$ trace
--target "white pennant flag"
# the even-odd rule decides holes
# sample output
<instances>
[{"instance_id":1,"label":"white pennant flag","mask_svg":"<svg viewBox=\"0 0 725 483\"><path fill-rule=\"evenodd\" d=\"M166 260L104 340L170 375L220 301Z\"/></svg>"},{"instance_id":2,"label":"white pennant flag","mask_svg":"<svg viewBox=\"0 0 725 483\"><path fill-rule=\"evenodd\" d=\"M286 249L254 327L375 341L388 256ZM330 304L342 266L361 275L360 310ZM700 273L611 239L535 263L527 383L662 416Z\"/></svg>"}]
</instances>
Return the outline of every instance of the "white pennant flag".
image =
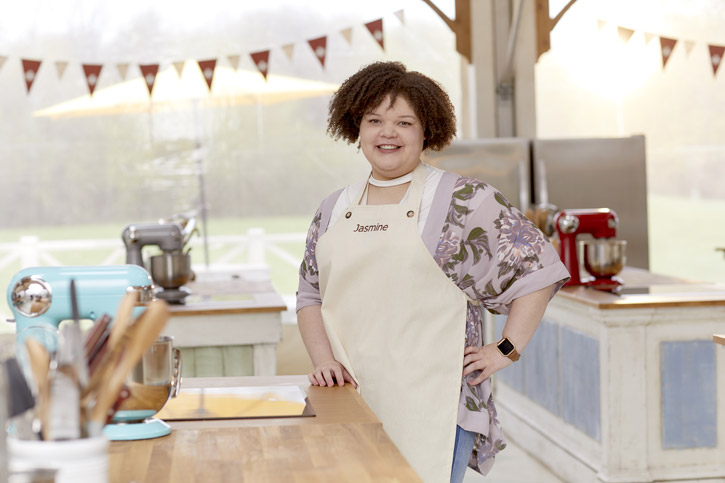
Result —
<instances>
[{"instance_id":1,"label":"white pennant flag","mask_svg":"<svg viewBox=\"0 0 725 483\"><path fill-rule=\"evenodd\" d=\"M290 44L286 44L281 47L282 49L289 61L293 61L294 47L294 43L288 43Z\"/></svg>"}]
</instances>

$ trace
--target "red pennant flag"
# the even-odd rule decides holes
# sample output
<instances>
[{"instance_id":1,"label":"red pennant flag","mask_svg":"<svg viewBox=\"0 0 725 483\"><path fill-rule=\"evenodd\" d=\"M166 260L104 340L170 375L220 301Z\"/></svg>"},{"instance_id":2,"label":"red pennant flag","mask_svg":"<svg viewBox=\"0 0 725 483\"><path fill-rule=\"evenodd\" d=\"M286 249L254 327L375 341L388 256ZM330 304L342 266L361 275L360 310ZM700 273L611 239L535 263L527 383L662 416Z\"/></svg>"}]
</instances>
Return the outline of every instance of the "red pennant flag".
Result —
<instances>
[{"instance_id":1,"label":"red pennant flag","mask_svg":"<svg viewBox=\"0 0 725 483\"><path fill-rule=\"evenodd\" d=\"M199 66L210 91L211 89L215 68L217 60L213 58L212 60L198 61Z\"/></svg>"},{"instance_id":2,"label":"red pennant flag","mask_svg":"<svg viewBox=\"0 0 725 483\"><path fill-rule=\"evenodd\" d=\"M713 70L713 73L715 76L723 58L723 55L725 51L725 46L709 45L710 58Z\"/></svg>"},{"instance_id":3,"label":"red pennant flag","mask_svg":"<svg viewBox=\"0 0 725 483\"><path fill-rule=\"evenodd\" d=\"M308 43L312 49L315 55L320 62L324 69L325 64L326 52L326 43L327 37L323 36L312 40L308 40Z\"/></svg>"},{"instance_id":4,"label":"red pennant flag","mask_svg":"<svg viewBox=\"0 0 725 483\"><path fill-rule=\"evenodd\" d=\"M103 66L101 65L86 64L82 64L83 69L86 77L87 83L91 97L93 93L97 84L100 73Z\"/></svg>"},{"instance_id":5,"label":"red pennant flag","mask_svg":"<svg viewBox=\"0 0 725 483\"><path fill-rule=\"evenodd\" d=\"M663 65L663 69L671 55L677 40L675 39L660 37L661 50Z\"/></svg>"},{"instance_id":6,"label":"red pennant flag","mask_svg":"<svg viewBox=\"0 0 725 483\"><path fill-rule=\"evenodd\" d=\"M147 65L139 65L141 72L148 89L150 97L152 94L153 88L158 71L159 67L159 64L151 64Z\"/></svg>"},{"instance_id":7,"label":"red pennant flag","mask_svg":"<svg viewBox=\"0 0 725 483\"><path fill-rule=\"evenodd\" d=\"M31 60L25 59L21 59L23 68L27 91L29 93L38 71L42 61Z\"/></svg>"},{"instance_id":8,"label":"red pennant flag","mask_svg":"<svg viewBox=\"0 0 725 483\"><path fill-rule=\"evenodd\" d=\"M365 25L375 39L384 50L383 22L382 17L379 19L365 24Z\"/></svg>"},{"instance_id":9,"label":"red pennant flag","mask_svg":"<svg viewBox=\"0 0 725 483\"><path fill-rule=\"evenodd\" d=\"M250 54L253 61L266 80L268 71L270 50L263 51Z\"/></svg>"}]
</instances>

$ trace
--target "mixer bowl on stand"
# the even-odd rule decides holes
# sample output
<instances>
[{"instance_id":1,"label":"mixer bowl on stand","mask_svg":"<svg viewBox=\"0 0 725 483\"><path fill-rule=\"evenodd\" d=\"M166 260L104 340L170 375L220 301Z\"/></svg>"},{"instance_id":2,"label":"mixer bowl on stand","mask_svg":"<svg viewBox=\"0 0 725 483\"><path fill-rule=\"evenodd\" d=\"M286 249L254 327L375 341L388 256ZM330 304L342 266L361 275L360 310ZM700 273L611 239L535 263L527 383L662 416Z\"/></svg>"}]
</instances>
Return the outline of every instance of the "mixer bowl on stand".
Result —
<instances>
[{"instance_id":1,"label":"mixer bowl on stand","mask_svg":"<svg viewBox=\"0 0 725 483\"><path fill-rule=\"evenodd\" d=\"M170 303L183 303L185 298L190 292L182 286L192 279L191 260L189 253L170 253L166 252L161 254L150 257L150 273L155 283L161 288L156 294L156 296L165 300Z\"/></svg>"},{"instance_id":2,"label":"mixer bowl on stand","mask_svg":"<svg viewBox=\"0 0 725 483\"><path fill-rule=\"evenodd\" d=\"M619 288L623 284L617 276L623 269L626 263L626 252L627 242L624 240L618 240L610 238L597 238L589 240L583 240L579 242L582 249L583 262L585 270L595 278L585 283L585 285L602 290L609 291L613 291Z\"/></svg>"},{"instance_id":3,"label":"mixer bowl on stand","mask_svg":"<svg viewBox=\"0 0 725 483\"><path fill-rule=\"evenodd\" d=\"M161 410L169 399L178 396L181 384L182 360L180 350L173 347L173 337L161 335L144 354L142 359L128 376L125 383L130 391L130 397L123 401L110 423L104 427L104 433L112 440L130 440L149 439L167 435L171 432L168 424L153 416Z\"/></svg>"}]
</instances>

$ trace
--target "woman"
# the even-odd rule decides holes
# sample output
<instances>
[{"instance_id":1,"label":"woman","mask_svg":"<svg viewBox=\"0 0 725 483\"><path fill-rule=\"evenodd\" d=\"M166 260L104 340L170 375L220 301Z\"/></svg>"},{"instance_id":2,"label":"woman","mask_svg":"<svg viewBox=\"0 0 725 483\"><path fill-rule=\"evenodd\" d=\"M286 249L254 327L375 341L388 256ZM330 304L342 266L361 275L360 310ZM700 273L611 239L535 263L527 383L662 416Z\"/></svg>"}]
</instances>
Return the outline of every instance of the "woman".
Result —
<instances>
[{"instance_id":1,"label":"woman","mask_svg":"<svg viewBox=\"0 0 725 483\"><path fill-rule=\"evenodd\" d=\"M491 395L490 375L516 361L534 333L549 300L569 276L555 251L544 235L490 185L428 166L419 160L426 149L441 150L455 137L455 113L447 95L435 81L392 61L366 66L345 81L329 103L328 133L351 144L357 141L371 167L370 176L325 198L313 219L300 272L297 308L299 329L314 366L308 380L315 386L353 384L383 423L385 430L412 466L427 482L461 481L467 464L485 475L493 464L493 456L506 445ZM483 345L481 305L493 313L508 314L502 340Z\"/></svg>"}]
</instances>

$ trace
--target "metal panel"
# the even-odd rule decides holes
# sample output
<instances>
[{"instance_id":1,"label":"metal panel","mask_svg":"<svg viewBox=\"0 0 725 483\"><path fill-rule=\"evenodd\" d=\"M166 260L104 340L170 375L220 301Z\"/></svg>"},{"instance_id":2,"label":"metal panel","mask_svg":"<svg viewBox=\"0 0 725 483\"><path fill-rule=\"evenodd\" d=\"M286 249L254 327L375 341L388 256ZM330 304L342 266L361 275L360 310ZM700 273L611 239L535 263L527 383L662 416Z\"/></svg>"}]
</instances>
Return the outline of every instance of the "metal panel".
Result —
<instances>
[{"instance_id":1,"label":"metal panel","mask_svg":"<svg viewBox=\"0 0 725 483\"><path fill-rule=\"evenodd\" d=\"M708 447L717 447L718 443L717 427L716 366L715 344L708 341L678 341L661 343L662 443L662 449L674 449Z\"/></svg>"},{"instance_id":2,"label":"metal panel","mask_svg":"<svg viewBox=\"0 0 725 483\"><path fill-rule=\"evenodd\" d=\"M568 328L561 326L561 417L566 421L596 440L601 441L600 372L599 340Z\"/></svg>"},{"instance_id":3,"label":"metal panel","mask_svg":"<svg viewBox=\"0 0 725 483\"><path fill-rule=\"evenodd\" d=\"M515 206L524 212L530 205L530 141L522 138L497 138L495 139L473 139L456 141L441 152L427 152L425 161L439 168L483 181L497 189Z\"/></svg>"},{"instance_id":4,"label":"metal panel","mask_svg":"<svg viewBox=\"0 0 725 483\"><path fill-rule=\"evenodd\" d=\"M561 415L560 400L561 387L559 373L559 329L558 325L544 318L526 348L526 355L521 359L524 369L524 378L525 394L532 400L552 413L557 415Z\"/></svg>"},{"instance_id":5,"label":"metal panel","mask_svg":"<svg viewBox=\"0 0 725 483\"><path fill-rule=\"evenodd\" d=\"M645 139L641 135L626 138L533 140L534 203L551 203L563 209L608 207L618 214L620 223L617 238L628 241L626 265L643 268L649 268L647 215Z\"/></svg>"}]
</instances>

